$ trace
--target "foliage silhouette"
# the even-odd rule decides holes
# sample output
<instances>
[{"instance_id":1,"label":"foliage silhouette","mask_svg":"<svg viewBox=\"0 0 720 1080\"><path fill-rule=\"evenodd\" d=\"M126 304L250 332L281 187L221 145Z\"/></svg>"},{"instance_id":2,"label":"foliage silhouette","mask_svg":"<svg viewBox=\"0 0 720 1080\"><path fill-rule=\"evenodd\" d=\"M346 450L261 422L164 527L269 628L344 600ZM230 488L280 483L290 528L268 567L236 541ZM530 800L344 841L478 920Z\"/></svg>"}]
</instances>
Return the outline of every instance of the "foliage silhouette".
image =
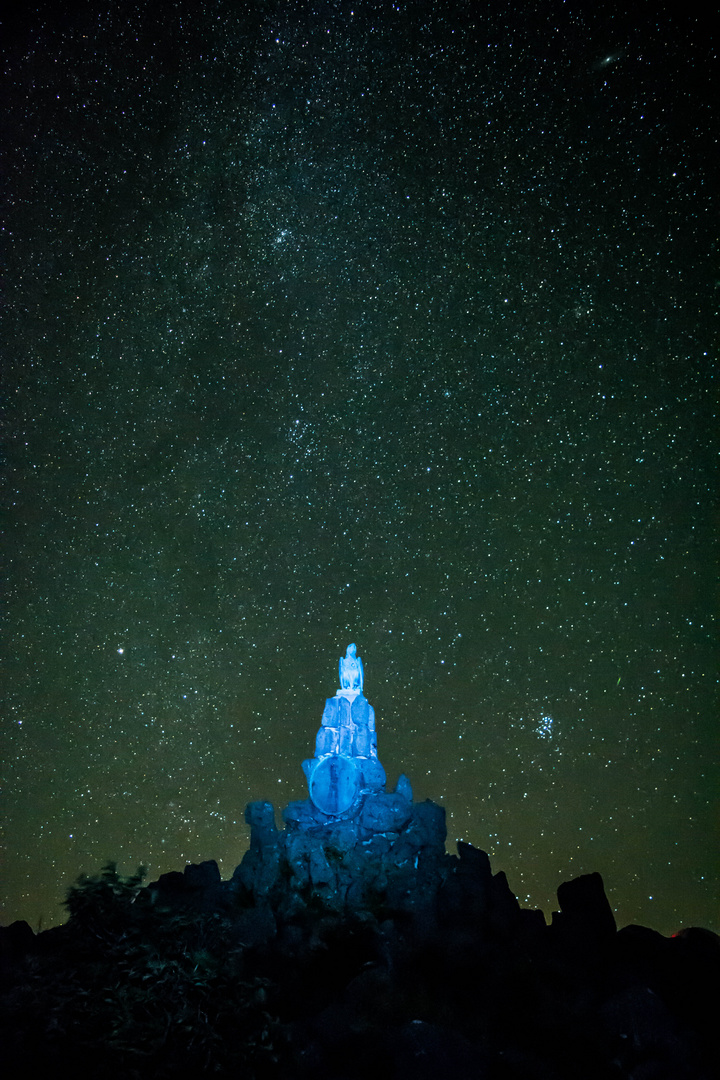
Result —
<instances>
[{"instance_id":1,"label":"foliage silhouette","mask_svg":"<svg viewBox=\"0 0 720 1080\"><path fill-rule=\"evenodd\" d=\"M178 1077L229 1072L252 1077L259 1063L274 1060L275 1019L266 1011L267 979L246 975L243 954L231 921L216 913L202 913L153 904L150 891L142 888L145 868L126 878L119 874L115 862L109 862L96 877L83 875L69 889L65 905L71 917L66 925L50 933L54 948L49 956L29 958L22 978L3 997L5 1056L26 1072L51 1066L54 1059L70 1060L102 1050L113 1051L102 1070L106 1076Z\"/></svg>"}]
</instances>

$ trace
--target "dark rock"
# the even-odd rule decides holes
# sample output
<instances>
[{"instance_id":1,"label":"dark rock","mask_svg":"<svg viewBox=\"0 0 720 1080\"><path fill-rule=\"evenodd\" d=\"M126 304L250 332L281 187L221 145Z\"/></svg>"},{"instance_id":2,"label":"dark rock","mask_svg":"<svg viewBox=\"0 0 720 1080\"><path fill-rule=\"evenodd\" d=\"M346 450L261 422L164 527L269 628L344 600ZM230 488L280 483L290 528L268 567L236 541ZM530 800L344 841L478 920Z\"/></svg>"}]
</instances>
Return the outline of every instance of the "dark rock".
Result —
<instances>
[{"instance_id":1,"label":"dark rock","mask_svg":"<svg viewBox=\"0 0 720 1080\"><path fill-rule=\"evenodd\" d=\"M383 833L388 832L397 832L405 826L413 815L413 807L403 795L399 794L378 793L367 797L361 811L359 821L361 826L371 832Z\"/></svg>"},{"instance_id":2,"label":"dark rock","mask_svg":"<svg viewBox=\"0 0 720 1080\"><path fill-rule=\"evenodd\" d=\"M632 987L605 1002L601 1010L601 1016L611 1040L614 1057L625 1075L653 1080L697 1080L701 1075L700 1059L693 1039L688 1037L659 996L647 987Z\"/></svg>"},{"instance_id":3,"label":"dark rock","mask_svg":"<svg viewBox=\"0 0 720 1080\"><path fill-rule=\"evenodd\" d=\"M452 922L457 925L470 923L480 931L488 912L492 887L492 875L489 858L486 853L460 840L457 845L459 857L451 863L451 869L446 878L439 898L441 917L445 922Z\"/></svg>"},{"instance_id":4,"label":"dark rock","mask_svg":"<svg viewBox=\"0 0 720 1080\"><path fill-rule=\"evenodd\" d=\"M394 912L409 911L413 906L417 892L417 875L414 868L409 865L395 871L389 879L386 890L386 899L387 907Z\"/></svg>"},{"instance_id":5,"label":"dark rock","mask_svg":"<svg viewBox=\"0 0 720 1080\"><path fill-rule=\"evenodd\" d=\"M520 909L520 923L523 938L540 938L547 931L547 926L544 914L541 909Z\"/></svg>"},{"instance_id":6,"label":"dark rock","mask_svg":"<svg viewBox=\"0 0 720 1080\"><path fill-rule=\"evenodd\" d=\"M292 801L282 810L282 819L289 829L300 828L310 828L322 823L323 819L312 803L309 799Z\"/></svg>"},{"instance_id":7,"label":"dark rock","mask_svg":"<svg viewBox=\"0 0 720 1080\"><path fill-rule=\"evenodd\" d=\"M437 1080L441 1077L451 1077L455 1080L481 1080L490 1075L488 1065L478 1047L458 1033L428 1022L416 1019L405 1025L398 1032L393 1044L394 1067L393 1080Z\"/></svg>"},{"instance_id":8,"label":"dark rock","mask_svg":"<svg viewBox=\"0 0 720 1080\"><path fill-rule=\"evenodd\" d=\"M285 847L285 856L293 878L292 887L301 888L309 885L314 888L331 888L335 883L335 875L326 858L321 836L296 831L287 836Z\"/></svg>"},{"instance_id":9,"label":"dark rock","mask_svg":"<svg viewBox=\"0 0 720 1080\"><path fill-rule=\"evenodd\" d=\"M394 791L395 794L400 795L412 804L413 798L413 793L411 783L409 779L405 774L401 774L398 779Z\"/></svg>"},{"instance_id":10,"label":"dark rock","mask_svg":"<svg viewBox=\"0 0 720 1080\"><path fill-rule=\"evenodd\" d=\"M63 924L63 925L52 927L39 933L35 940L35 952L41 955L49 955L62 950L67 946L70 933L70 924Z\"/></svg>"},{"instance_id":11,"label":"dark rock","mask_svg":"<svg viewBox=\"0 0 720 1080\"><path fill-rule=\"evenodd\" d=\"M35 934L27 922L22 920L18 920L6 927L0 927L0 959L15 960L31 951L35 944Z\"/></svg>"},{"instance_id":12,"label":"dark rock","mask_svg":"<svg viewBox=\"0 0 720 1080\"><path fill-rule=\"evenodd\" d=\"M357 758L362 779L362 785L364 789L379 793L385 784L385 774L384 769L380 762L375 757Z\"/></svg>"},{"instance_id":13,"label":"dark rock","mask_svg":"<svg viewBox=\"0 0 720 1080\"><path fill-rule=\"evenodd\" d=\"M649 928L637 925L628 925L617 933L611 953L613 979L619 993L634 989L651 990L677 1018L697 1034L699 1051L709 1063L717 1055L717 1024L718 988L720 984L720 938L711 931L700 928L688 928L669 939Z\"/></svg>"},{"instance_id":14,"label":"dark rock","mask_svg":"<svg viewBox=\"0 0 720 1080\"><path fill-rule=\"evenodd\" d=\"M245 813L246 822L251 826L250 846L242 861L233 874L233 885L236 890L243 891L263 901L276 886L281 873L282 854L281 849L281 835L277 828L275 821L274 809L271 803L258 801L248 804Z\"/></svg>"},{"instance_id":15,"label":"dark rock","mask_svg":"<svg viewBox=\"0 0 720 1080\"><path fill-rule=\"evenodd\" d=\"M351 821L341 821L327 827L324 833L324 840L326 856L329 860L342 861L347 854L354 849L358 842L358 833L357 826Z\"/></svg>"},{"instance_id":16,"label":"dark rock","mask_svg":"<svg viewBox=\"0 0 720 1080\"><path fill-rule=\"evenodd\" d=\"M141 892L153 903L210 912L222 910L228 907L232 896L232 886L222 882L218 866L215 860L207 860L200 864L187 864L184 873L176 871L163 874Z\"/></svg>"},{"instance_id":17,"label":"dark rock","mask_svg":"<svg viewBox=\"0 0 720 1080\"><path fill-rule=\"evenodd\" d=\"M362 844L363 861L371 860L380 861L389 857L393 848L393 840L396 839L398 834L382 832L372 836Z\"/></svg>"},{"instance_id":18,"label":"dark rock","mask_svg":"<svg viewBox=\"0 0 720 1080\"><path fill-rule=\"evenodd\" d=\"M445 841L447 833L444 808L427 800L420 804L412 804L412 814L408 823L402 831L395 845L395 860L398 865L410 862L417 866L419 858L445 856Z\"/></svg>"},{"instance_id":19,"label":"dark rock","mask_svg":"<svg viewBox=\"0 0 720 1080\"><path fill-rule=\"evenodd\" d=\"M248 804L245 810L245 819L251 828L251 845L262 846L273 841L278 832L276 824L273 804L266 801L256 801Z\"/></svg>"},{"instance_id":20,"label":"dark rock","mask_svg":"<svg viewBox=\"0 0 720 1080\"><path fill-rule=\"evenodd\" d=\"M274 938L277 932L277 926L275 917L269 906L258 906L241 911L234 924L234 935L238 944L247 947L251 947L265 944Z\"/></svg>"},{"instance_id":21,"label":"dark rock","mask_svg":"<svg viewBox=\"0 0 720 1080\"><path fill-rule=\"evenodd\" d=\"M488 854L466 842L458 841L457 845L459 860L459 874L473 880L481 888L489 886L492 876L491 866Z\"/></svg>"},{"instance_id":22,"label":"dark rock","mask_svg":"<svg viewBox=\"0 0 720 1080\"><path fill-rule=\"evenodd\" d=\"M165 897L176 897L185 895L188 891L188 883L183 873L176 871L171 871L161 875L157 881L149 886L150 891L156 892Z\"/></svg>"},{"instance_id":23,"label":"dark rock","mask_svg":"<svg viewBox=\"0 0 720 1080\"><path fill-rule=\"evenodd\" d=\"M214 860L208 860L198 864L190 864L186 865L184 873L185 880L188 886L193 889L209 889L218 887L221 883L221 877L217 862Z\"/></svg>"},{"instance_id":24,"label":"dark rock","mask_svg":"<svg viewBox=\"0 0 720 1080\"><path fill-rule=\"evenodd\" d=\"M659 971L666 969L670 961L670 941L658 932L643 926L631 924L617 932L613 948L613 956L624 983L631 984L639 982L645 985L652 985Z\"/></svg>"},{"instance_id":25,"label":"dark rock","mask_svg":"<svg viewBox=\"0 0 720 1080\"><path fill-rule=\"evenodd\" d=\"M187 864L183 875L186 888L185 904L196 910L209 912L221 910L228 906L229 897L227 888L223 885L217 862L213 860L208 860L198 864Z\"/></svg>"},{"instance_id":26,"label":"dark rock","mask_svg":"<svg viewBox=\"0 0 720 1080\"><path fill-rule=\"evenodd\" d=\"M492 877L488 897L489 923L491 930L500 937L508 937L516 931L520 921L520 907L517 899L510 889L504 872L500 871Z\"/></svg>"},{"instance_id":27,"label":"dark rock","mask_svg":"<svg viewBox=\"0 0 720 1080\"><path fill-rule=\"evenodd\" d=\"M314 1017L312 1025L312 1030L314 1034L327 1050L339 1047L353 1035L352 1018L350 1012L343 1002L334 1001Z\"/></svg>"},{"instance_id":28,"label":"dark rock","mask_svg":"<svg viewBox=\"0 0 720 1080\"><path fill-rule=\"evenodd\" d=\"M349 983L345 992L345 1000L351 1016L354 1030L368 1033L401 1023L405 1017L405 1005L398 987L385 967L374 964L366 968Z\"/></svg>"},{"instance_id":29,"label":"dark rock","mask_svg":"<svg viewBox=\"0 0 720 1080\"><path fill-rule=\"evenodd\" d=\"M552 929L555 939L569 947L599 947L613 939L616 932L616 922L605 893L602 876L598 872L582 876L560 885L557 891L560 912L553 912Z\"/></svg>"}]
</instances>

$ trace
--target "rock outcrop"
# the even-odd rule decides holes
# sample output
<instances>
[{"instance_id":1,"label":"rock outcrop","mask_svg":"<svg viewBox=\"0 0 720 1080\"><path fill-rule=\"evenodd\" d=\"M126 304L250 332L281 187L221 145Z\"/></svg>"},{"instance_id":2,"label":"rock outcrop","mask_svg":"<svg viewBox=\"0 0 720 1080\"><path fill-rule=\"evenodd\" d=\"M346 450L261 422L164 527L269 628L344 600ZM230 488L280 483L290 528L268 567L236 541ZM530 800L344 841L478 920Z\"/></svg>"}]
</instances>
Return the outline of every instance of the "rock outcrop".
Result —
<instances>
[{"instance_id":1,"label":"rock outcrop","mask_svg":"<svg viewBox=\"0 0 720 1080\"><path fill-rule=\"evenodd\" d=\"M446 830L444 809L433 802L413 803L409 782L402 776L393 793L378 792L366 795L354 819L332 819L320 811L310 799L291 803L283 810L284 830L277 830L272 806L264 802L250 803L246 809L246 819L251 831L250 847L233 876L233 884L252 905L287 911L311 894L317 902L332 910L343 911L382 904L391 895L395 907L411 909L418 901L414 894L420 886L425 896L432 894L434 902L454 863L445 853Z\"/></svg>"}]
</instances>

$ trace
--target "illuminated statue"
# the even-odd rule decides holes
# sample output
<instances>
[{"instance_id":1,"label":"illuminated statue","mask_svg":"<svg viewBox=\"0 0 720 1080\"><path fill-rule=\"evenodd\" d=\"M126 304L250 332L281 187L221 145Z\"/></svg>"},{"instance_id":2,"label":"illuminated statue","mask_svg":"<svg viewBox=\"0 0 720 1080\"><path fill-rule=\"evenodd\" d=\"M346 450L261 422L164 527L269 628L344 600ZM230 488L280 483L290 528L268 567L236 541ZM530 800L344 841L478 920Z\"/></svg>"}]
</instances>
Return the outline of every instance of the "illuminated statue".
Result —
<instances>
[{"instance_id":1,"label":"illuminated statue","mask_svg":"<svg viewBox=\"0 0 720 1080\"><path fill-rule=\"evenodd\" d=\"M378 759L374 710L363 694L363 665L355 644L351 643L339 663L340 688L334 697L327 699L316 741L315 756L302 762L308 783L310 798L315 808L328 817L343 817L347 819L358 813L366 796L385 790L386 774Z\"/></svg>"},{"instance_id":2,"label":"illuminated statue","mask_svg":"<svg viewBox=\"0 0 720 1080\"><path fill-rule=\"evenodd\" d=\"M356 645L351 643L347 647L345 658L340 658L339 663L339 668L340 688L344 690L357 690L362 691L363 687L363 666L361 658L356 654Z\"/></svg>"}]
</instances>

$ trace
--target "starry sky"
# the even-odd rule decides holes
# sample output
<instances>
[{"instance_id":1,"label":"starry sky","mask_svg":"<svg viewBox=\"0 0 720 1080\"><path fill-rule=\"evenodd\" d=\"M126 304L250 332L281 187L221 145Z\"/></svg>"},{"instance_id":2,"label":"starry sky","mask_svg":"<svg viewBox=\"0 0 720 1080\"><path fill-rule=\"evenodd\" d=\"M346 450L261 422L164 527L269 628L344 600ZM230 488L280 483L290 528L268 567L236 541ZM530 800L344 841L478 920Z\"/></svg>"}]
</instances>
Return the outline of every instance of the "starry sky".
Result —
<instances>
[{"instance_id":1,"label":"starry sky","mask_svg":"<svg viewBox=\"0 0 720 1080\"><path fill-rule=\"evenodd\" d=\"M301 759L311 755L325 699L337 690L337 659L356 641L390 786L406 771L417 797L446 806L449 851L459 837L485 849L523 903L552 912L559 882L600 870L620 926L635 921L668 933L692 924L717 929L717 656L714 637L713 428L717 285L717 115L710 81L718 69L708 20L663 4L527 3L256 2L90 2L38 5L6 33L6 434L7 670L3 733L4 921L25 917L35 928L60 922L67 885L113 858L125 874L146 863L150 877L213 857L228 878L247 847L246 802L305 798Z\"/></svg>"}]
</instances>

